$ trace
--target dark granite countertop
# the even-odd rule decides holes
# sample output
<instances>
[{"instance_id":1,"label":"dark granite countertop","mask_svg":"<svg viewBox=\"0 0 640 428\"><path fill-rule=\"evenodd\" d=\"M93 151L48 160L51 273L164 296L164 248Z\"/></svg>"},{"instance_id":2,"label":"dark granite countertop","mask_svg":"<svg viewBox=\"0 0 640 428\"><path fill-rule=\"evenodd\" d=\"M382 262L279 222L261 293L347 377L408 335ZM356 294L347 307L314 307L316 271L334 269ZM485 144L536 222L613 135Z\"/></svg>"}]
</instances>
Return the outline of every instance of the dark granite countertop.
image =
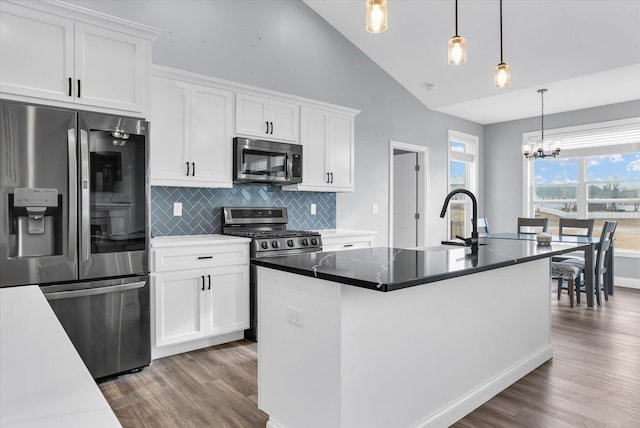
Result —
<instances>
[{"instance_id":1,"label":"dark granite countertop","mask_svg":"<svg viewBox=\"0 0 640 428\"><path fill-rule=\"evenodd\" d=\"M414 249L402 249L383 247L376 247L330 252L322 252L276 257L252 259L251 263L255 265L355 286L386 292L508 266L577 250L583 249L589 245L552 242L552 246L539 246L535 241L523 240L510 240L485 238L480 240L481 244L477 254L472 256L470 248L455 246L439 246Z\"/></svg>"}]
</instances>

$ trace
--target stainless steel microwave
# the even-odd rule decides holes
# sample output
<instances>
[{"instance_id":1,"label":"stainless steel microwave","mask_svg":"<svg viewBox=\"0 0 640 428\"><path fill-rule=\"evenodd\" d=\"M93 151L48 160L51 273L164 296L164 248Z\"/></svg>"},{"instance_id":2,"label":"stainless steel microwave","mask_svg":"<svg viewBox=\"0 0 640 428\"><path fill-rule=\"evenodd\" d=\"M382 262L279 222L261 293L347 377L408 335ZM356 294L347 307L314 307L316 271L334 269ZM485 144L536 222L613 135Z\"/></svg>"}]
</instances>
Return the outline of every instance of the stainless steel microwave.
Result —
<instances>
[{"instance_id":1,"label":"stainless steel microwave","mask_svg":"<svg viewBox=\"0 0 640 428\"><path fill-rule=\"evenodd\" d=\"M298 144L293 144L243 138L237 137L233 139L234 153L233 159L234 165L234 183L261 183L279 185L302 183L302 146Z\"/></svg>"}]
</instances>

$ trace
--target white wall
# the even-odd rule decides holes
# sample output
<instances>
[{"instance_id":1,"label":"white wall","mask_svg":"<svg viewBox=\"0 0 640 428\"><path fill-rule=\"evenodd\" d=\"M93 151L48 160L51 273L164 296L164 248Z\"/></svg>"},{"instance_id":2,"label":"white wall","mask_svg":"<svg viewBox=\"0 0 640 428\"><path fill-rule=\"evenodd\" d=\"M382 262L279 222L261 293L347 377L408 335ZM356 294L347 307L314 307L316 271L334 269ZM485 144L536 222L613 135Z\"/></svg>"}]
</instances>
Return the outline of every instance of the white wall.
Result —
<instances>
[{"instance_id":1,"label":"white wall","mask_svg":"<svg viewBox=\"0 0 640 428\"><path fill-rule=\"evenodd\" d=\"M484 162L484 172L486 215L489 219L492 231L497 232L516 231L516 218L522 214L523 164L521 150L522 134L526 132L538 131L540 127L540 117L531 118L489 125L485 126ZM550 129L581 125L640 116L640 100L580 110L550 115L545 115L545 129ZM615 266L616 277L634 278L640 283L640 270L638 266L638 259L616 257Z\"/></svg>"},{"instance_id":2,"label":"white wall","mask_svg":"<svg viewBox=\"0 0 640 428\"><path fill-rule=\"evenodd\" d=\"M429 196L427 218L430 244L445 238L446 224L438 216L447 188L447 130L451 129L479 136L482 148L484 126L432 111L427 108L301 1L288 0L174 1L70 0L71 3L162 29L163 33L153 45L153 63L355 108L363 111L356 119L356 192L337 196L337 227L379 231L374 244L386 246L388 239L389 179L389 140L429 147ZM379 203L380 214L371 214L371 203ZM479 197L482 214L483 200L481 191Z\"/></svg>"}]
</instances>

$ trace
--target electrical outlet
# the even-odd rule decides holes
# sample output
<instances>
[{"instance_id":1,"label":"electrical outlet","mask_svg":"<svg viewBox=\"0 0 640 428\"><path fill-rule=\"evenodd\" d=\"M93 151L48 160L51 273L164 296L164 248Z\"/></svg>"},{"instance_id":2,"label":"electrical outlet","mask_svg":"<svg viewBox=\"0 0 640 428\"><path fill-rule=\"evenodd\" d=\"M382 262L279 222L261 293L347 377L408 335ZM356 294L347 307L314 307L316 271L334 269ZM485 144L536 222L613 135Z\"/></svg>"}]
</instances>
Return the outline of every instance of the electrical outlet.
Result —
<instances>
[{"instance_id":1,"label":"electrical outlet","mask_svg":"<svg viewBox=\"0 0 640 428\"><path fill-rule=\"evenodd\" d=\"M316 215L316 205L315 203L311 203L310 208L310 214L312 215Z\"/></svg>"},{"instance_id":2,"label":"electrical outlet","mask_svg":"<svg viewBox=\"0 0 640 428\"><path fill-rule=\"evenodd\" d=\"M301 327L303 326L303 311L300 309L289 306L287 306L286 318L288 322Z\"/></svg>"},{"instance_id":3,"label":"electrical outlet","mask_svg":"<svg viewBox=\"0 0 640 428\"><path fill-rule=\"evenodd\" d=\"M173 206L173 215L176 216L182 216L182 203L178 202L175 202Z\"/></svg>"},{"instance_id":4,"label":"electrical outlet","mask_svg":"<svg viewBox=\"0 0 640 428\"><path fill-rule=\"evenodd\" d=\"M371 213L374 214L378 214L379 212L379 205L376 203L371 205Z\"/></svg>"}]
</instances>

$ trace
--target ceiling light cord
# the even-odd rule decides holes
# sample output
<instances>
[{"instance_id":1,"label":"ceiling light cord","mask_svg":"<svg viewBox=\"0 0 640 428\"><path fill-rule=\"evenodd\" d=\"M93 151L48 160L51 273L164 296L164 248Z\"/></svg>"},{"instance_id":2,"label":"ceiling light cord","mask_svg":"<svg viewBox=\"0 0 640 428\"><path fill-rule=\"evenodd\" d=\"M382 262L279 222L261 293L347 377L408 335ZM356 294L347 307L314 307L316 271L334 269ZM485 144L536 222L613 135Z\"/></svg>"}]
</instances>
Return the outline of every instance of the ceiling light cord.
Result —
<instances>
[{"instance_id":1,"label":"ceiling light cord","mask_svg":"<svg viewBox=\"0 0 640 428\"><path fill-rule=\"evenodd\" d=\"M544 142L544 93L548 90L544 89L541 89L537 91L541 94L541 138Z\"/></svg>"},{"instance_id":2,"label":"ceiling light cord","mask_svg":"<svg viewBox=\"0 0 640 428\"><path fill-rule=\"evenodd\" d=\"M455 37L459 37L458 30L458 0L455 0Z\"/></svg>"},{"instance_id":3,"label":"ceiling light cord","mask_svg":"<svg viewBox=\"0 0 640 428\"><path fill-rule=\"evenodd\" d=\"M503 29L502 10L502 0L500 0L500 63L502 64L504 63L503 58Z\"/></svg>"}]
</instances>

